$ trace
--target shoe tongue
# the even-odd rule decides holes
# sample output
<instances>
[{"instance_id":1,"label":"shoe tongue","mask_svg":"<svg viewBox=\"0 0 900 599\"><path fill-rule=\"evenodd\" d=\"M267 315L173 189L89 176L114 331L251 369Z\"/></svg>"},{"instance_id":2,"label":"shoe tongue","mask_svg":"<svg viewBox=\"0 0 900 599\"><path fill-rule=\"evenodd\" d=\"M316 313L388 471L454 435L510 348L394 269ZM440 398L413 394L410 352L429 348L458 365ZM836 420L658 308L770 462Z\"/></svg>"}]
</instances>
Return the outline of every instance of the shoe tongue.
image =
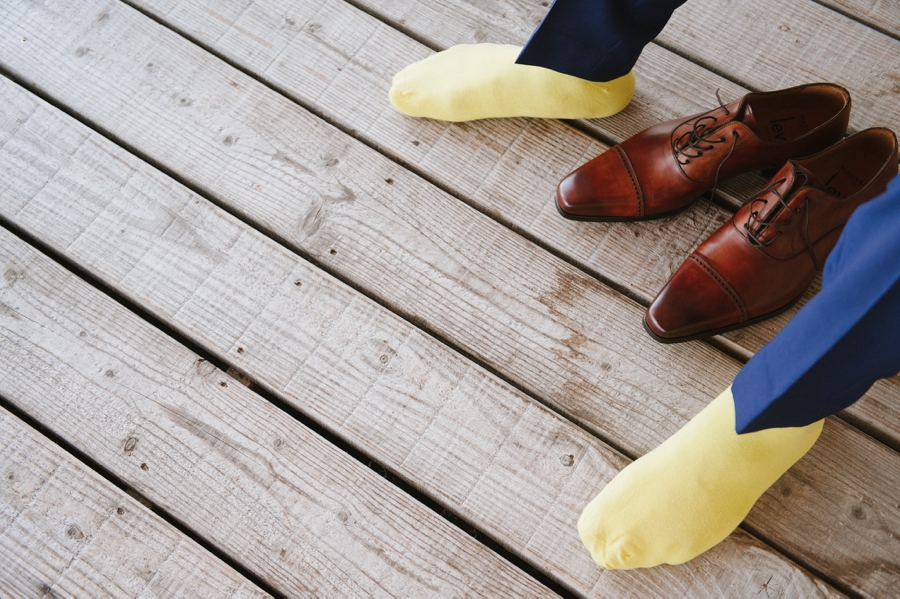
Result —
<instances>
[{"instance_id":1,"label":"shoe tongue","mask_svg":"<svg viewBox=\"0 0 900 599\"><path fill-rule=\"evenodd\" d=\"M826 185L810 170L799 164L792 161L787 162L792 168L794 175L794 180L792 183L792 187L802 187L800 186L811 187L823 191L828 192Z\"/></svg>"},{"instance_id":2,"label":"shoe tongue","mask_svg":"<svg viewBox=\"0 0 900 599\"><path fill-rule=\"evenodd\" d=\"M743 111L740 117L740 121L744 123L749 129L755 133L758 133L758 128L757 121L753 113L752 108L749 104L744 104Z\"/></svg>"}]
</instances>

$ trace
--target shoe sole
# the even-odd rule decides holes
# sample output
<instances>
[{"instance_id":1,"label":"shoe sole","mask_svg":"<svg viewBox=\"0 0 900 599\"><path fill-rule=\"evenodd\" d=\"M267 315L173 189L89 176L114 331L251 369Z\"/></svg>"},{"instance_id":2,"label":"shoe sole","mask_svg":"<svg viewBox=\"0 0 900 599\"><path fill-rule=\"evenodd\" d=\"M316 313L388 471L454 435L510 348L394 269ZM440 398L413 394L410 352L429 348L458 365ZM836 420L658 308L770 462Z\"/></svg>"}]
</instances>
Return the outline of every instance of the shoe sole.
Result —
<instances>
[{"instance_id":1,"label":"shoe sole","mask_svg":"<svg viewBox=\"0 0 900 599\"><path fill-rule=\"evenodd\" d=\"M639 222L660 219L676 215L684 211L703 196L701 195L684 206L671 211L647 216L631 217L613 217L601 216L581 215L565 212L554 197L554 203L559 214L564 218L568 220L587 222ZM767 167L758 171L767 180L772 178L778 172L778 167Z\"/></svg>"},{"instance_id":2,"label":"shoe sole","mask_svg":"<svg viewBox=\"0 0 900 599\"><path fill-rule=\"evenodd\" d=\"M750 326L777 316L792 308L803 297L808 287L801 294L787 304L771 312L751 319L743 322L691 335L679 337L662 337L651 330L646 320L646 313L642 319L643 326L647 333L655 340L664 344L671 344L707 338Z\"/></svg>"},{"instance_id":3,"label":"shoe sole","mask_svg":"<svg viewBox=\"0 0 900 599\"><path fill-rule=\"evenodd\" d=\"M568 220L590 222L637 222L661 219L667 217L676 215L686 210L696 200L692 200L691 202L684 206L669 212L637 217L620 217L612 216L610 217L602 216L579 215L566 212L560 207L558 202L553 200L557 210L562 217Z\"/></svg>"}]
</instances>

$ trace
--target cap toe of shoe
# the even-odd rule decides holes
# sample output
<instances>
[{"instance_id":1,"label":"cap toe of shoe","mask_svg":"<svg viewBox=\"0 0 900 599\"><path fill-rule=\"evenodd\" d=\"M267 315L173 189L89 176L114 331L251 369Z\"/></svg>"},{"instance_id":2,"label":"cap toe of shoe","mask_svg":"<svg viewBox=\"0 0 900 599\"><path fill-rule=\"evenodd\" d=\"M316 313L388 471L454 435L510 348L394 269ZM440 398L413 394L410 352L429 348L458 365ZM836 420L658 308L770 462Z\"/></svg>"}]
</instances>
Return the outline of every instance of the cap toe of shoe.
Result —
<instances>
[{"instance_id":1,"label":"cap toe of shoe","mask_svg":"<svg viewBox=\"0 0 900 599\"><path fill-rule=\"evenodd\" d=\"M678 269L648 309L645 318L645 327L659 340L672 342L712 334L717 330L740 323L744 318L739 299L724 279L701 258L693 253Z\"/></svg>"},{"instance_id":2,"label":"cap toe of shoe","mask_svg":"<svg viewBox=\"0 0 900 599\"><path fill-rule=\"evenodd\" d=\"M641 216L637 196L637 183L633 176L625 166L618 150L613 148L588 162L564 178L557 187L556 198L558 206L563 215L601 219L632 218Z\"/></svg>"}]
</instances>

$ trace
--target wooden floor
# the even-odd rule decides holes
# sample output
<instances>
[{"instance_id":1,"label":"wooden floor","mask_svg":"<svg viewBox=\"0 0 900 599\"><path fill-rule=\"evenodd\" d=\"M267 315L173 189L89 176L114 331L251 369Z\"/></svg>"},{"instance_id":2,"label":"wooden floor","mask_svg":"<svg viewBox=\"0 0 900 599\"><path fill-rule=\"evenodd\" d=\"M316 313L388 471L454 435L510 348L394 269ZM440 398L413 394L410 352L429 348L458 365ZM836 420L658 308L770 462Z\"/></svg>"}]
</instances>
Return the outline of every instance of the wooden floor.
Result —
<instances>
[{"instance_id":1,"label":"wooden floor","mask_svg":"<svg viewBox=\"0 0 900 599\"><path fill-rule=\"evenodd\" d=\"M763 180L756 174L731 180L710 210L702 201L681 216L642 224L588 224L559 219L551 198L559 178L608 147L661 120L698 112L746 93L820 80L842 83L853 92L852 130L884 125L900 131L900 3L881 0L689 0L640 58L633 104L614 118L580 122L516 119L452 125L400 116L387 100L392 75L409 63L456 43L522 43L548 8L538 0L6 0L0 4L0 541L1 596L547 596L900 596L900 379L879 382L857 405L828 420L820 442L761 499L739 530L711 551L682 566L625 572L603 571L593 564L574 531L580 508L624 466L666 439L728 385L745 361L777 332L793 313L711 341L662 346L642 332L641 313L675 267Z\"/></svg>"}]
</instances>

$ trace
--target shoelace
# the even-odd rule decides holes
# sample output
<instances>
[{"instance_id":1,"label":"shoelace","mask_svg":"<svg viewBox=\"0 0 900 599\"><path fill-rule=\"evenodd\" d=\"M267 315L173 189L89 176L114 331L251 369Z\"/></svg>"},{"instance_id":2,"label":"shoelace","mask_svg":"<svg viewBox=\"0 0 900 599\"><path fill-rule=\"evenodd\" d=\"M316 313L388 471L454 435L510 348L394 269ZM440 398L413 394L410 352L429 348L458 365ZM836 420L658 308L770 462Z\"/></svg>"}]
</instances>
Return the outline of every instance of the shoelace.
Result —
<instances>
[{"instance_id":1,"label":"shoelace","mask_svg":"<svg viewBox=\"0 0 900 599\"><path fill-rule=\"evenodd\" d=\"M818 272L819 263L810 239L809 227L810 223L809 196L805 197L803 207L794 209L785 201L785 197L776 188L788 179L782 178L777 180L761 191L750 203L748 222L743 225L749 242L756 247L767 247L773 244L781 235L782 231L776 231L775 235L767 241L763 242L760 237L767 227L782 227L791 224L793 219L789 218L780 223L772 222L772 218L760 218L760 211L755 209L759 202L766 206L769 201L758 196L771 192L785 211L786 209L793 214L798 214L805 210L805 223L804 234L807 248ZM798 177L803 176L803 183L798 185L796 180L790 189L801 187L809 182L809 177L801 172ZM761 228L756 234L750 229L753 221ZM777 215L774 210L769 216Z\"/></svg>"},{"instance_id":2,"label":"shoelace","mask_svg":"<svg viewBox=\"0 0 900 599\"><path fill-rule=\"evenodd\" d=\"M691 131L683 134L673 141L673 150L676 160L682 165L689 164L692 159L701 157L704 152L715 148L714 144L725 142L727 138L709 139L713 132L712 126L718 121L717 117L710 115L700 117L695 121ZM720 108L724 110L727 117L732 114L723 103L720 96L720 89L716 89L716 96ZM684 161L680 160L680 156L685 157ZM704 147L703 143L711 144Z\"/></svg>"},{"instance_id":3,"label":"shoelace","mask_svg":"<svg viewBox=\"0 0 900 599\"><path fill-rule=\"evenodd\" d=\"M715 177L714 178L714 183L710 197L706 209L706 213L708 213L714 201L717 190L719 174L721 169L725 162L729 159L733 152L739 139L739 134L735 130L733 133L733 142L729 151L724 160L721 161L717 168Z\"/></svg>"},{"instance_id":4,"label":"shoelace","mask_svg":"<svg viewBox=\"0 0 900 599\"><path fill-rule=\"evenodd\" d=\"M683 166L690 163L691 159L698 158L706 151L715 149L715 144L726 142L726 136L715 139L710 138L714 131L712 126L719 120L710 114L699 118L695 121L691 131L682 135L673 142L673 150L676 160ZM716 195L719 175L722 167L732 154L739 139L739 133L734 130L732 144L726 156L718 165L714 179L714 183L706 211L708 213ZM724 110L728 117L731 113L722 101L719 88L715 93L720 108ZM681 160L682 155L686 160ZM703 146L704 142L709 145Z\"/></svg>"}]
</instances>

